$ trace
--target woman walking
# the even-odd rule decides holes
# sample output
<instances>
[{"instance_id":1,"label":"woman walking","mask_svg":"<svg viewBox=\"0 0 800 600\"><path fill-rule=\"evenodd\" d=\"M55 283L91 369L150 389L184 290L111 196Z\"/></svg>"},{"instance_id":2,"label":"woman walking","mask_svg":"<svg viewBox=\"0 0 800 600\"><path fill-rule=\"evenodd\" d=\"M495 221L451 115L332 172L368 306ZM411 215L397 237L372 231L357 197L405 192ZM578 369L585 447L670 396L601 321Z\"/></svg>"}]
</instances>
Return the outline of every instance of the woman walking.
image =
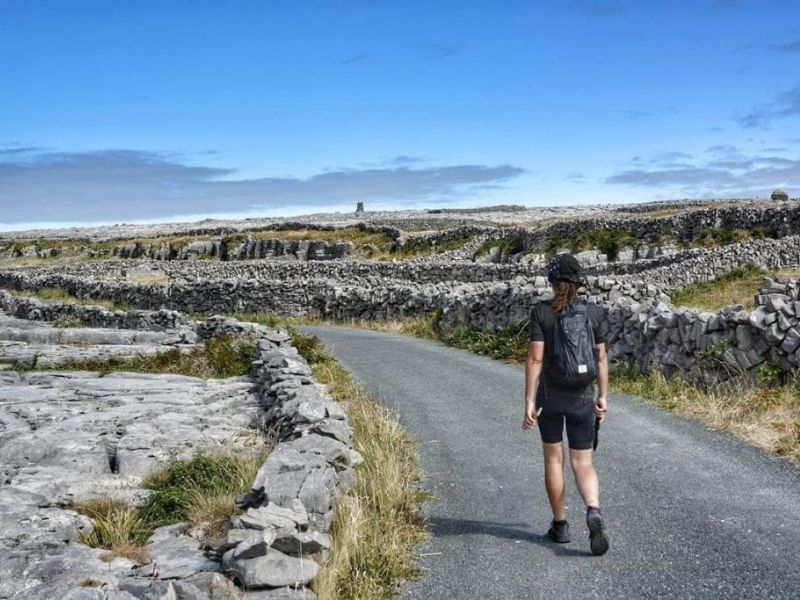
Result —
<instances>
[{"instance_id":1,"label":"woman walking","mask_svg":"<svg viewBox=\"0 0 800 600\"><path fill-rule=\"evenodd\" d=\"M582 283L582 271L579 263L572 255L565 253L557 256L549 265L547 275L554 292L553 300L538 303L532 310L529 324L530 339L526 364L524 431L538 424L543 444L546 488L553 515L548 537L558 543L570 542L569 526L566 518L563 431L566 426L570 463L578 490L586 507L586 521L590 534L590 547L593 555L601 555L608 551L609 543L600 509L599 482L592 461L593 445L597 427L607 412L608 364L605 343L605 326L604 311L600 306L586 302L577 297L577 292ZM595 399L593 382L596 378L598 391Z\"/></svg>"}]
</instances>

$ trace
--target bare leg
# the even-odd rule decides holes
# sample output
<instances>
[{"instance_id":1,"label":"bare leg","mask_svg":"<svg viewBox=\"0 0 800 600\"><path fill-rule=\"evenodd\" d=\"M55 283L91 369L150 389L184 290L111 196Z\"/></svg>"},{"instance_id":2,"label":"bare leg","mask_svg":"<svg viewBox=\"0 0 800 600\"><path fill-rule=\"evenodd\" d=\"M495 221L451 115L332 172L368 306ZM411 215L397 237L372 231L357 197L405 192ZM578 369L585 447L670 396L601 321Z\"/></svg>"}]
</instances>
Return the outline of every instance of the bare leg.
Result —
<instances>
[{"instance_id":1,"label":"bare leg","mask_svg":"<svg viewBox=\"0 0 800 600\"><path fill-rule=\"evenodd\" d=\"M548 497L555 520L560 521L566 519L565 506L564 456L563 445L561 441L557 443L543 443L545 471L545 483Z\"/></svg>"},{"instance_id":2,"label":"bare leg","mask_svg":"<svg viewBox=\"0 0 800 600\"><path fill-rule=\"evenodd\" d=\"M570 461L578 490L586 506L590 506L599 507L599 483L597 474L592 463L592 450L576 450L570 449Z\"/></svg>"}]
</instances>

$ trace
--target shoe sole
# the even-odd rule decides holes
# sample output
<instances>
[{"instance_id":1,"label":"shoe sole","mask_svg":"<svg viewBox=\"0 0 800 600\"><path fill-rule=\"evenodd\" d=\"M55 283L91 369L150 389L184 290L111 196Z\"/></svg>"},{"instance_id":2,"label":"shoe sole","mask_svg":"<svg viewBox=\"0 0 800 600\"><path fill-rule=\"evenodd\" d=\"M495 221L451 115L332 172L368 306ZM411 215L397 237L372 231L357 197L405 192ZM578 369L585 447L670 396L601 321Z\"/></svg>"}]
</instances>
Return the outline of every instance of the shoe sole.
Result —
<instances>
[{"instance_id":1,"label":"shoe sole","mask_svg":"<svg viewBox=\"0 0 800 600\"><path fill-rule=\"evenodd\" d=\"M590 548L593 555L598 556L605 554L609 548L609 541L604 529L603 519L601 515L594 513L587 516L586 522L590 532Z\"/></svg>"}]
</instances>

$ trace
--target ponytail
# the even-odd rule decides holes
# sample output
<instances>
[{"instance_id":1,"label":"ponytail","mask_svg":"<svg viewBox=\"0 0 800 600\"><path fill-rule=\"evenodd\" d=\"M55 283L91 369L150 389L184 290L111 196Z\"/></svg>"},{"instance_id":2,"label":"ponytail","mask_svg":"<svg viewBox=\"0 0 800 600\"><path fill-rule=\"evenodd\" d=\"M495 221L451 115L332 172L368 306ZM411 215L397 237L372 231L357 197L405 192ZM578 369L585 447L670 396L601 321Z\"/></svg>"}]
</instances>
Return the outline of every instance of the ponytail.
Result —
<instances>
[{"instance_id":1,"label":"ponytail","mask_svg":"<svg viewBox=\"0 0 800 600\"><path fill-rule=\"evenodd\" d=\"M563 280L557 280L554 284L555 295L551 302L551 306L554 312L558 313L562 312L567 305L576 297L579 286L579 284L574 282Z\"/></svg>"}]
</instances>

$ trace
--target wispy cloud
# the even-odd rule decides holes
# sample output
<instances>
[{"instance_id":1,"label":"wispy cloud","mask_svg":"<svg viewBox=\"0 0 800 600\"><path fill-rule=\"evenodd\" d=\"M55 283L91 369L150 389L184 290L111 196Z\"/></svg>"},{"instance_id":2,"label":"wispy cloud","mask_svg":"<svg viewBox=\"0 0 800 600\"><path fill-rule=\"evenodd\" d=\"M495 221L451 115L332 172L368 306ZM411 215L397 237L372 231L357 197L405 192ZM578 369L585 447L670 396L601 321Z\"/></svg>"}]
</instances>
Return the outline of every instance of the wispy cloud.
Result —
<instances>
[{"instance_id":1,"label":"wispy cloud","mask_svg":"<svg viewBox=\"0 0 800 600\"><path fill-rule=\"evenodd\" d=\"M419 50L423 59L430 62L440 61L456 54L462 50L462 45L457 43L427 42L419 44Z\"/></svg>"},{"instance_id":2,"label":"wispy cloud","mask_svg":"<svg viewBox=\"0 0 800 600\"><path fill-rule=\"evenodd\" d=\"M341 64L348 65L359 63L364 61L369 58L369 53L362 52L350 56L345 58L341 60Z\"/></svg>"},{"instance_id":3,"label":"wispy cloud","mask_svg":"<svg viewBox=\"0 0 800 600\"><path fill-rule=\"evenodd\" d=\"M745 127L755 127L764 126L774 119L783 118L800 115L800 84L796 84L793 88L781 93L772 101L755 107L749 112L741 116L737 119L740 124Z\"/></svg>"},{"instance_id":4,"label":"wispy cloud","mask_svg":"<svg viewBox=\"0 0 800 600\"><path fill-rule=\"evenodd\" d=\"M791 159L779 156L745 155L734 146L711 146L705 153L707 158L697 159L681 153L665 153L681 157L682 163L671 166L656 161L646 164L641 160L634 159L634 164L643 166L615 173L604 181L609 184L666 189L694 197L749 196L765 196L776 187L800 188L800 159Z\"/></svg>"},{"instance_id":5,"label":"wispy cloud","mask_svg":"<svg viewBox=\"0 0 800 600\"><path fill-rule=\"evenodd\" d=\"M483 186L501 185L523 173L523 169L510 165L462 165L410 168L414 157L396 157L394 166L330 170L308 177L269 177L254 179L235 179L236 170L187 164L175 155L126 150L106 150L73 153L32 151L0 157L0 203L3 207L2 221L8 223L40 220L44 217L51 221L103 221L260 210L293 210L349 204L359 200L378 202L446 202L461 199Z\"/></svg>"},{"instance_id":6,"label":"wispy cloud","mask_svg":"<svg viewBox=\"0 0 800 600\"><path fill-rule=\"evenodd\" d=\"M574 183L587 183L588 179L585 174L578 172L573 172L566 174L563 178L565 182Z\"/></svg>"},{"instance_id":7,"label":"wispy cloud","mask_svg":"<svg viewBox=\"0 0 800 600\"><path fill-rule=\"evenodd\" d=\"M778 49L784 52L793 53L800 52L800 39L788 43L777 45Z\"/></svg>"}]
</instances>

